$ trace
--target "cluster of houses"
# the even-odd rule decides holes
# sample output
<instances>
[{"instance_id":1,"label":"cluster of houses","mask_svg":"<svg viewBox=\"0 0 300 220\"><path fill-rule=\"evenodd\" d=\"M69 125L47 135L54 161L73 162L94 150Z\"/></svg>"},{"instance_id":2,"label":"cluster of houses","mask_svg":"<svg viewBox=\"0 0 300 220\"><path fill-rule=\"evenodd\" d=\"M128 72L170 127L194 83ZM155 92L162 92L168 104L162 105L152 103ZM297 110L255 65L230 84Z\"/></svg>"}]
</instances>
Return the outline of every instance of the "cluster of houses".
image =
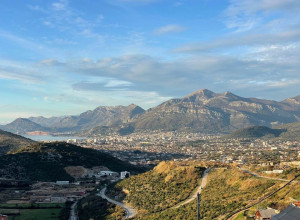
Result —
<instances>
[{"instance_id":1,"label":"cluster of houses","mask_svg":"<svg viewBox=\"0 0 300 220\"><path fill-rule=\"evenodd\" d=\"M277 210L271 208L263 209L258 210L255 215L255 220L299 220L300 218L300 201L293 203L286 208L280 212Z\"/></svg>"}]
</instances>

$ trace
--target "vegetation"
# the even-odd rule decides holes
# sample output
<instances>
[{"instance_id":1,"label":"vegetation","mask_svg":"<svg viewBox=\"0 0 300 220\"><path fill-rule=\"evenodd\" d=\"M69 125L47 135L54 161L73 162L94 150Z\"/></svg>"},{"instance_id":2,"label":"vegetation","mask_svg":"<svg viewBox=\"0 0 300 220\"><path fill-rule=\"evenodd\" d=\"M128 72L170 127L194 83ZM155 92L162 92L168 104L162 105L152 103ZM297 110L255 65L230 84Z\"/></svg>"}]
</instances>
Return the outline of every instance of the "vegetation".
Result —
<instances>
[{"instance_id":1,"label":"vegetation","mask_svg":"<svg viewBox=\"0 0 300 220\"><path fill-rule=\"evenodd\" d=\"M10 213L15 213L14 215L10 215L9 218L11 220L37 220L42 219L49 220L47 219L67 220L69 216L69 215L69 209L65 208L69 205L63 204L2 204L0 206L2 210L8 210L5 212ZM7 209L2 209L2 208L6 208ZM66 209L68 212L65 212Z\"/></svg>"},{"instance_id":2,"label":"vegetation","mask_svg":"<svg viewBox=\"0 0 300 220\"><path fill-rule=\"evenodd\" d=\"M266 138L277 137L283 133L284 132L286 132L286 129L272 129L268 127L264 126L254 126L250 127L238 130L227 136L229 138L262 138L262 137Z\"/></svg>"},{"instance_id":3,"label":"vegetation","mask_svg":"<svg viewBox=\"0 0 300 220\"><path fill-rule=\"evenodd\" d=\"M35 142L31 140L21 136L8 132L1 130L0 131L0 155L5 153L10 150L29 145L33 143Z\"/></svg>"},{"instance_id":4,"label":"vegetation","mask_svg":"<svg viewBox=\"0 0 300 220\"><path fill-rule=\"evenodd\" d=\"M187 189L178 184L183 182L181 174L186 172L185 177L192 166L185 166L186 171L180 170L184 167L175 163L168 162L159 165L152 171L132 177L121 182L116 185L119 189L123 189L127 194L125 200L129 202L134 206L140 209L139 213L136 219L150 220L157 219L162 220L166 219L171 220L181 219L192 220L196 219L197 208L196 207L196 200L178 208L167 208L172 206L178 202L173 202L182 198L177 197L176 191L172 186L176 186L178 191ZM241 171L233 167L229 168L218 168L211 170L208 176L209 180L201 195L200 211L201 219L226 219L229 214L244 207L255 203L265 196L273 192L285 184L284 182L255 177ZM299 199L300 189L292 184L272 197L261 203L258 207L266 207L271 205L281 207L286 207L292 200ZM238 219L245 219L253 214L257 206L251 210L238 215ZM170 187L164 185L164 182L170 178L171 182ZM285 198L282 200L279 198Z\"/></svg>"},{"instance_id":5,"label":"vegetation","mask_svg":"<svg viewBox=\"0 0 300 220\"><path fill-rule=\"evenodd\" d=\"M281 139L288 140L300 140L300 122L295 122L297 123L291 123L278 126L278 128L282 129L286 129L286 132L282 133L280 136Z\"/></svg>"},{"instance_id":6,"label":"vegetation","mask_svg":"<svg viewBox=\"0 0 300 220\"><path fill-rule=\"evenodd\" d=\"M125 212L123 208L120 207L108 202L100 197L94 194L92 194L80 200L77 205L77 209L79 217L79 219L83 220L96 219L110 220L121 219L125 216Z\"/></svg>"},{"instance_id":7,"label":"vegetation","mask_svg":"<svg viewBox=\"0 0 300 220\"><path fill-rule=\"evenodd\" d=\"M45 181L68 180L72 181L73 179L64 169L64 167L71 166L84 166L89 168L95 166L105 166L114 171L120 171L127 170L133 172L139 172L143 170L128 163L122 161L107 154L91 149L84 148L70 144L67 144L63 142L55 142L57 143L34 144L28 147L23 147L4 155L0 156L0 173L4 178L27 179L33 181Z\"/></svg>"},{"instance_id":8,"label":"vegetation","mask_svg":"<svg viewBox=\"0 0 300 220\"><path fill-rule=\"evenodd\" d=\"M158 212L175 205L188 197L199 184L200 175L201 175L205 168L196 166L195 164L184 164L178 165L178 163L172 162L162 162L152 170L146 173L134 176L119 183L114 188L114 192L120 192L122 191L126 193L125 201L131 204L135 207L146 212ZM112 191L110 196L113 196Z\"/></svg>"}]
</instances>

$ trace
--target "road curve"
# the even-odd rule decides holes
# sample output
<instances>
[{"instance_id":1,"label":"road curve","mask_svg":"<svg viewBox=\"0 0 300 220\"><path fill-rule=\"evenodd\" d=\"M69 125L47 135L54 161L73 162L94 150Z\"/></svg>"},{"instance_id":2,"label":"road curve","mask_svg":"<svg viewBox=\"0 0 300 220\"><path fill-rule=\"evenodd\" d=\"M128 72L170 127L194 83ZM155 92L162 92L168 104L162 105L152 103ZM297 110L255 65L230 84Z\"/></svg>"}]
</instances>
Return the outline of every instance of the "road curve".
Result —
<instances>
[{"instance_id":1,"label":"road curve","mask_svg":"<svg viewBox=\"0 0 300 220\"><path fill-rule=\"evenodd\" d=\"M191 202L198 197L197 196L198 192L200 195L202 191L205 186L206 186L207 182L207 177L208 173L210 170L211 169L206 169L203 174L201 184L198 188L196 192L195 192L187 199L182 202L181 202L173 207L171 207L175 209L178 208L186 204Z\"/></svg>"},{"instance_id":2,"label":"road curve","mask_svg":"<svg viewBox=\"0 0 300 220\"><path fill-rule=\"evenodd\" d=\"M78 216L77 215L75 210L76 210L77 201L73 204L72 204L70 212L70 215L69 220L79 220Z\"/></svg>"},{"instance_id":3,"label":"road curve","mask_svg":"<svg viewBox=\"0 0 300 220\"><path fill-rule=\"evenodd\" d=\"M106 187L102 189L99 194L96 194L101 197L102 197L102 198L107 200L109 202L122 207L125 209L126 214L125 218L128 219L132 218L137 214L136 210L130 207L129 206L117 201L113 200L105 195L106 189L107 189Z\"/></svg>"},{"instance_id":4,"label":"road curve","mask_svg":"<svg viewBox=\"0 0 300 220\"><path fill-rule=\"evenodd\" d=\"M252 172L243 168L238 168L241 170L254 176L267 179L274 180L283 181L288 182L291 180L276 178L269 177L258 175L260 174L254 173Z\"/></svg>"}]
</instances>

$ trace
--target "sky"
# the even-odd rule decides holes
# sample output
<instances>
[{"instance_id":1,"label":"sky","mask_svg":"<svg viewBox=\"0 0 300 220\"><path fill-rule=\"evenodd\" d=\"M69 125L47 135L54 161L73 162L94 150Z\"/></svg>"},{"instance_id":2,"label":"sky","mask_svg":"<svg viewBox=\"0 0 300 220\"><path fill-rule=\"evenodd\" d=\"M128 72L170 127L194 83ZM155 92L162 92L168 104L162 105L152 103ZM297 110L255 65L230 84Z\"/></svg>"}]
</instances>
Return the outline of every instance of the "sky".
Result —
<instances>
[{"instance_id":1,"label":"sky","mask_svg":"<svg viewBox=\"0 0 300 220\"><path fill-rule=\"evenodd\" d=\"M1 0L0 10L0 124L6 124L19 117L75 115L98 106L108 106L136 104L147 109L171 98L182 97L202 88L208 89L218 93L229 91L244 97L254 97L280 101L300 94L300 0L294 0L100 0L30 0L26 1L10 0Z\"/></svg>"}]
</instances>

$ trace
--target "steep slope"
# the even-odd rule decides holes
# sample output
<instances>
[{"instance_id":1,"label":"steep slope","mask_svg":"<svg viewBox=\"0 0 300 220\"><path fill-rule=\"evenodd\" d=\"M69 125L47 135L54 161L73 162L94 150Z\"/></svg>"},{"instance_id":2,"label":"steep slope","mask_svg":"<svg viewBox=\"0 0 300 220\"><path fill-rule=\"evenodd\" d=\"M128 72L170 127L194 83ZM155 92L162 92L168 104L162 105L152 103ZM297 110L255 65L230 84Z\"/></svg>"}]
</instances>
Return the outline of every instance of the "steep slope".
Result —
<instances>
[{"instance_id":1,"label":"steep slope","mask_svg":"<svg viewBox=\"0 0 300 220\"><path fill-rule=\"evenodd\" d=\"M18 134L25 134L28 132L39 131L48 132L52 130L48 128L46 128L36 123L24 118L19 118L1 128L4 130Z\"/></svg>"},{"instance_id":2,"label":"steep slope","mask_svg":"<svg viewBox=\"0 0 300 220\"><path fill-rule=\"evenodd\" d=\"M19 147L23 147L31 144L35 142L31 140L18 135L16 135L12 133L1 130L0 131L0 155L7 152L7 151L19 148Z\"/></svg>"},{"instance_id":3,"label":"steep slope","mask_svg":"<svg viewBox=\"0 0 300 220\"><path fill-rule=\"evenodd\" d=\"M278 124L294 122L300 120L300 105L295 102L291 103L286 101L280 102L251 98L246 98L240 97L229 92L218 94L208 90L202 89L180 99L173 99L163 103L155 108L150 109L131 124L135 131L150 130L162 130L166 131L177 130L193 132L212 133L228 133L237 129L248 127L254 125L258 125L269 126Z\"/></svg>"},{"instance_id":4,"label":"steep slope","mask_svg":"<svg viewBox=\"0 0 300 220\"><path fill-rule=\"evenodd\" d=\"M64 168L68 166L84 166L88 168L95 166L105 166L114 171L122 171L127 170L133 172L138 172L142 170L128 163L96 150L84 148L62 142L58 142L56 143L38 144L34 144L28 147L24 147L5 155L0 156L0 175L4 178L10 178L37 181L73 180L73 178L67 174Z\"/></svg>"},{"instance_id":5,"label":"steep slope","mask_svg":"<svg viewBox=\"0 0 300 220\"><path fill-rule=\"evenodd\" d=\"M100 106L94 110L90 110L83 113L77 116L54 117L50 118L38 117L34 117L28 118L32 121L53 129L57 131L77 131L89 129L98 126L109 126L116 125L129 122L130 121L137 116L144 113L145 110L138 106L132 104L128 106L116 106L112 107L106 106Z\"/></svg>"}]
</instances>

